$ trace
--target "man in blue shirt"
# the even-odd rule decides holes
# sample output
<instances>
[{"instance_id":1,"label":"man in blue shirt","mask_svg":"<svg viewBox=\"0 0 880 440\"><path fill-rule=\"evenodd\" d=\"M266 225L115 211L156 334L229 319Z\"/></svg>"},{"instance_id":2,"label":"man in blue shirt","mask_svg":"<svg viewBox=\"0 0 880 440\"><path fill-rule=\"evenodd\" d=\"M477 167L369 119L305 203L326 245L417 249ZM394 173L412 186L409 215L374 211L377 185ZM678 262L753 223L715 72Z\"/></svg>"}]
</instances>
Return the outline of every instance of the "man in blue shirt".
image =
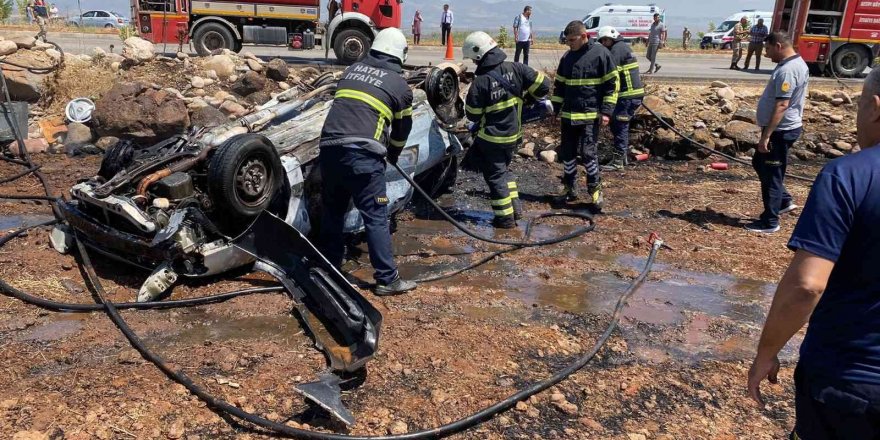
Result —
<instances>
[{"instance_id":1,"label":"man in blue shirt","mask_svg":"<svg viewBox=\"0 0 880 440\"><path fill-rule=\"evenodd\" d=\"M745 61L745 66L743 70L748 70L752 56L755 55L756 59L755 71L759 71L761 62L762 54L764 46L764 42L770 31L764 23L764 19L758 19L757 24L751 27L750 32L750 39L747 54Z\"/></svg>"},{"instance_id":2,"label":"man in blue shirt","mask_svg":"<svg viewBox=\"0 0 880 440\"><path fill-rule=\"evenodd\" d=\"M764 209L758 220L745 227L752 232L771 233L779 230L779 215L798 208L784 186L784 179L787 166L788 151L801 135L803 113L809 78L809 68L801 57L795 52L790 37L781 32L774 32L767 37L765 44L768 56L773 62L778 63L759 101L757 109L757 123L762 129L762 135L753 158L753 166L760 180L762 198Z\"/></svg>"},{"instance_id":3,"label":"man in blue shirt","mask_svg":"<svg viewBox=\"0 0 880 440\"><path fill-rule=\"evenodd\" d=\"M880 142L880 71L875 70L867 77L858 106L857 127L859 144L866 148L862 152L835 160L826 165L817 177L801 216L788 245L796 253L776 291L748 378L748 389L750 396L763 405L759 385L765 378L775 384L780 367L777 354L794 334L809 320L809 325L800 350L800 359L794 374L795 382L796 424L792 438L807 440L839 439L868 440L880 438L880 269L880 148L875 148Z\"/></svg>"}]
</instances>

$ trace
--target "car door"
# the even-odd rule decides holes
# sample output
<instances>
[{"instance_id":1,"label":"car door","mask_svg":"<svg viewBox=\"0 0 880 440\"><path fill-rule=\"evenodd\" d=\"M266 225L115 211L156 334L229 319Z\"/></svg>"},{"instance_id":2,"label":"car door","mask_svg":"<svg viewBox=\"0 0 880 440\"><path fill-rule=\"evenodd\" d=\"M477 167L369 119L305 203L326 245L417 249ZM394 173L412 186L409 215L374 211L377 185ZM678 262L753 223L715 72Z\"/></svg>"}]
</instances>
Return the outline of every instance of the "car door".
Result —
<instances>
[{"instance_id":1,"label":"car door","mask_svg":"<svg viewBox=\"0 0 880 440\"><path fill-rule=\"evenodd\" d=\"M111 16L108 12L104 11L96 11L95 25L99 27L104 27L108 24L114 27L114 22L111 18Z\"/></svg>"},{"instance_id":2,"label":"car door","mask_svg":"<svg viewBox=\"0 0 880 440\"><path fill-rule=\"evenodd\" d=\"M89 11L81 15L80 25L86 27L90 26L94 26L94 23L95 11Z\"/></svg>"}]
</instances>

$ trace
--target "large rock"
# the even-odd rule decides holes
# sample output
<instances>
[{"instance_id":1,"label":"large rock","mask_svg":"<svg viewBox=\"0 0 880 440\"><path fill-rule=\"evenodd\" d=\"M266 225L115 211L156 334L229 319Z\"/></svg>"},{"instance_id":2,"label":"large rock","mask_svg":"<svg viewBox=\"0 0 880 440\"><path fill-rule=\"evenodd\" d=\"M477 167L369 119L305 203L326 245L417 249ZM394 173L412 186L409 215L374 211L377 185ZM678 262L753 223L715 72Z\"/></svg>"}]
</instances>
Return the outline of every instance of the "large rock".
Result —
<instances>
[{"instance_id":1,"label":"large rock","mask_svg":"<svg viewBox=\"0 0 880 440\"><path fill-rule=\"evenodd\" d=\"M36 74L23 70L11 68L6 68L4 72L6 76L7 84L12 101L19 101L36 102L40 100L43 94L45 86L46 75Z\"/></svg>"},{"instance_id":2,"label":"large rock","mask_svg":"<svg viewBox=\"0 0 880 440\"><path fill-rule=\"evenodd\" d=\"M228 116L216 108L207 105L193 111L191 117L192 125L196 127L211 128L224 124L229 121Z\"/></svg>"},{"instance_id":3,"label":"large rock","mask_svg":"<svg viewBox=\"0 0 880 440\"><path fill-rule=\"evenodd\" d=\"M539 157L543 162L552 163L556 162L557 158L557 154L556 151L550 150L546 150L548 151L543 151L539 153Z\"/></svg>"},{"instance_id":4,"label":"large rock","mask_svg":"<svg viewBox=\"0 0 880 440\"><path fill-rule=\"evenodd\" d=\"M710 131L704 128L705 129L698 129L693 132L690 137L704 146L714 150L715 146L715 140L712 136ZM702 159L709 156L710 152L691 144L693 152L688 155L695 159Z\"/></svg>"},{"instance_id":5,"label":"large rock","mask_svg":"<svg viewBox=\"0 0 880 440\"><path fill-rule=\"evenodd\" d=\"M49 143L43 138L37 138L33 139L24 139L24 149L30 154L49 152ZM10 144L9 148L12 153L18 156L23 156L23 153L19 147L17 141Z\"/></svg>"},{"instance_id":6,"label":"large rock","mask_svg":"<svg viewBox=\"0 0 880 440\"><path fill-rule=\"evenodd\" d=\"M140 83L116 83L97 103L93 116L99 135L104 136L131 137L147 140L152 140L182 133L191 125L185 102L168 92L148 87Z\"/></svg>"},{"instance_id":7,"label":"large rock","mask_svg":"<svg viewBox=\"0 0 880 440\"><path fill-rule=\"evenodd\" d=\"M256 72L250 71L241 76L231 87L230 90L240 96L244 97L264 89L267 83L267 79Z\"/></svg>"},{"instance_id":8,"label":"large rock","mask_svg":"<svg viewBox=\"0 0 880 440\"><path fill-rule=\"evenodd\" d=\"M2 40L4 41L0 41L0 56L4 56L9 55L14 53L18 50L18 46L15 42L7 40Z\"/></svg>"},{"instance_id":9,"label":"large rock","mask_svg":"<svg viewBox=\"0 0 880 440\"><path fill-rule=\"evenodd\" d=\"M643 104L644 106L651 109L652 111L665 120L670 123L674 123L673 119L675 114L675 109L667 103L662 98L652 95L644 97ZM653 117L644 108L640 107L637 112L640 119L649 119Z\"/></svg>"},{"instance_id":10,"label":"large rock","mask_svg":"<svg viewBox=\"0 0 880 440\"><path fill-rule=\"evenodd\" d=\"M258 61L254 59L247 59L246 62L247 65L252 71L257 72L262 72L264 68L262 64Z\"/></svg>"},{"instance_id":11,"label":"large rock","mask_svg":"<svg viewBox=\"0 0 880 440\"><path fill-rule=\"evenodd\" d=\"M833 98L832 96L822 91L816 90L811 90L809 93L809 98L816 101L825 102L830 102Z\"/></svg>"},{"instance_id":12,"label":"large rock","mask_svg":"<svg viewBox=\"0 0 880 440\"><path fill-rule=\"evenodd\" d=\"M80 146L92 143L94 139L90 128L83 124L74 122L67 125L67 134L64 141L65 146Z\"/></svg>"},{"instance_id":13,"label":"large rock","mask_svg":"<svg viewBox=\"0 0 880 440\"><path fill-rule=\"evenodd\" d=\"M746 122L753 124L757 124L757 118L756 111L748 108L741 107L734 114L732 119L735 120Z\"/></svg>"},{"instance_id":14,"label":"large rock","mask_svg":"<svg viewBox=\"0 0 880 440\"><path fill-rule=\"evenodd\" d=\"M137 63L148 61L155 57L155 48L153 43L138 37L128 37L123 43L122 56L131 61Z\"/></svg>"},{"instance_id":15,"label":"large rock","mask_svg":"<svg viewBox=\"0 0 880 440\"><path fill-rule=\"evenodd\" d=\"M717 97L721 99L725 99L729 101L733 101L736 97L736 93L732 88L728 87L723 87L725 88L720 88L716 90Z\"/></svg>"},{"instance_id":16,"label":"large rock","mask_svg":"<svg viewBox=\"0 0 880 440\"><path fill-rule=\"evenodd\" d=\"M19 37L11 40L17 45L18 49L25 49L29 50L34 48L36 44L37 40L33 37L27 36L22 36L24 37Z\"/></svg>"},{"instance_id":17,"label":"large rock","mask_svg":"<svg viewBox=\"0 0 880 440\"><path fill-rule=\"evenodd\" d=\"M716 80L712 82L710 86L712 88L727 88L730 86L726 83L721 81Z\"/></svg>"},{"instance_id":18,"label":"large rock","mask_svg":"<svg viewBox=\"0 0 880 440\"><path fill-rule=\"evenodd\" d=\"M741 121L735 120L728 123L723 129L724 136L736 142L737 146L740 151L745 151L751 148L755 148L760 140L761 132L761 128L757 125Z\"/></svg>"},{"instance_id":19,"label":"large rock","mask_svg":"<svg viewBox=\"0 0 880 440\"><path fill-rule=\"evenodd\" d=\"M289 69L287 64L283 59L275 58L270 61L266 66L266 75L267 77L276 81L282 81L286 80L289 74Z\"/></svg>"}]
</instances>

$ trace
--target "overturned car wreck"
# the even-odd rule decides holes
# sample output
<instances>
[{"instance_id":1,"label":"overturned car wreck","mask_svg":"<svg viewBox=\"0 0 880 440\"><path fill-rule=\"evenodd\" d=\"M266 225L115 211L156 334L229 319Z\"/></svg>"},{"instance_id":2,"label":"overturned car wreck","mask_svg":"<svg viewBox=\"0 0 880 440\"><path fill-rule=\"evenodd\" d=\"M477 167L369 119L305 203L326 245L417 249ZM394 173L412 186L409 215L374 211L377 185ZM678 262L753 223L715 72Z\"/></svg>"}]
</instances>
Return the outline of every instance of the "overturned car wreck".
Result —
<instances>
[{"instance_id":1,"label":"overturned car wreck","mask_svg":"<svg viewBox=\"0 0 880 440\"><path fill-rule=\"evenodd\" d=\"M298 315L328 359L332 372L353 372L361 369L377 350L382 317L307 238L320 222L320 172L316 161L321 128L332 103L337 77L328 72L309 84L286 91L251 114L225 125L208 130L196 128L186 135L172 137L144 149L123 141L108 149L97 175L70 188L71 200L58 205L67 224L53 229L50 240L58 251L67 252L75 237L97 253L153 272L139 290L138 301L151 301L167 293L180 278L208 277L246 266L268 273L280 281L293 298ZM463 115L459 84L462 67L452 64L406 71L407 78L414 90L413 128L398 164L431 191L438 193L454 183L462 143L448 129L458 126ZM298 391L350 425L355 419L340 402L339 378L328 372L318 382L297 386ZM412 197L413 189L395 169L387 170L390 213L399 212ZM358 233L363 227L358 211L351 209L346 219L346 233Z\"/></svg>"}]
</instances>

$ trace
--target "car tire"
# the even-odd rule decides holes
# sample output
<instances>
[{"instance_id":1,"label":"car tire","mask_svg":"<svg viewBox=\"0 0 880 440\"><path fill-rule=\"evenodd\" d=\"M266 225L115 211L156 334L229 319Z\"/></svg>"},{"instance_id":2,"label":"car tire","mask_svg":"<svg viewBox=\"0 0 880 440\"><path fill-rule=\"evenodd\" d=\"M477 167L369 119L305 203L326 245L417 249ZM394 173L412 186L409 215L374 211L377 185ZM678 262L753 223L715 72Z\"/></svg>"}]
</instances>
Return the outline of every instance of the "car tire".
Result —
<instances>
[{"instance_id":1,"label":"car tire","mask_svg":"<svg viewBox=\"0 0 880 440\"><path fill-rule=\"evenodd\" d=\"M725 43L721 45L721 50L732 50L732 44L730 43Z\"/></svg>"},{"instance_id":2,"label":"car tire","mask_svg":"<svg viewBox=\"0 0 880 440\"><path fill-rule=\"evenodd\" d=\"M358 29L346 29L341 31L336 35L333 47L336 58L342 65L350 65L363 59L369 51L373 41L362 31Z\"/></svg>"},{"instance_id":3,"label":"car tire","mask_svg":"<svg viewBox=\"0 0 880 440\"><path fill-rule=\"evenodd\" d=\"M111 24L107 24L103 27L108 30L116 28Z\"/></svg>"},{"instance_id":4,"label":"car tire","mask_svg":"<svg viewBox=\"0 0 880 440\"><path fill-rule=\"evenodd\" d=\"M834 73L839 76L848 78L857 77L861 75L871 62L870 55L865 49L857 45L845 45L834 53L832 61L832 68Z\"/></svg>"},{"instance_id":5,"label":"car tire","mask_svg":"<svg viewBox=\"0 0 880 440\"><path fill-rule=\"evenodd\" d=\"M217 216L219 223L236 230L246 226L271 204L274 194L282 187L284 171L277 151L270 141L263 136L254 134L244 134L233 137L220 146L211 158L208 165L207 182L208 192L213 204L213 211L221 215Z\"/></svg>"},{"instance_id":6,"label":"car tire","mask_svg":"<svg viewBox=\"0 0 880 440\"><path fill-rule=\"evenodd\" d=\"M197 53L201 56L206 56L210 55L215 51L225 49L236 51L240 50L239 43L229 28L219 23L213 22L208 22L199 26L194 33L193 38L193 43Z\"/></svg>"}]
</instances>

